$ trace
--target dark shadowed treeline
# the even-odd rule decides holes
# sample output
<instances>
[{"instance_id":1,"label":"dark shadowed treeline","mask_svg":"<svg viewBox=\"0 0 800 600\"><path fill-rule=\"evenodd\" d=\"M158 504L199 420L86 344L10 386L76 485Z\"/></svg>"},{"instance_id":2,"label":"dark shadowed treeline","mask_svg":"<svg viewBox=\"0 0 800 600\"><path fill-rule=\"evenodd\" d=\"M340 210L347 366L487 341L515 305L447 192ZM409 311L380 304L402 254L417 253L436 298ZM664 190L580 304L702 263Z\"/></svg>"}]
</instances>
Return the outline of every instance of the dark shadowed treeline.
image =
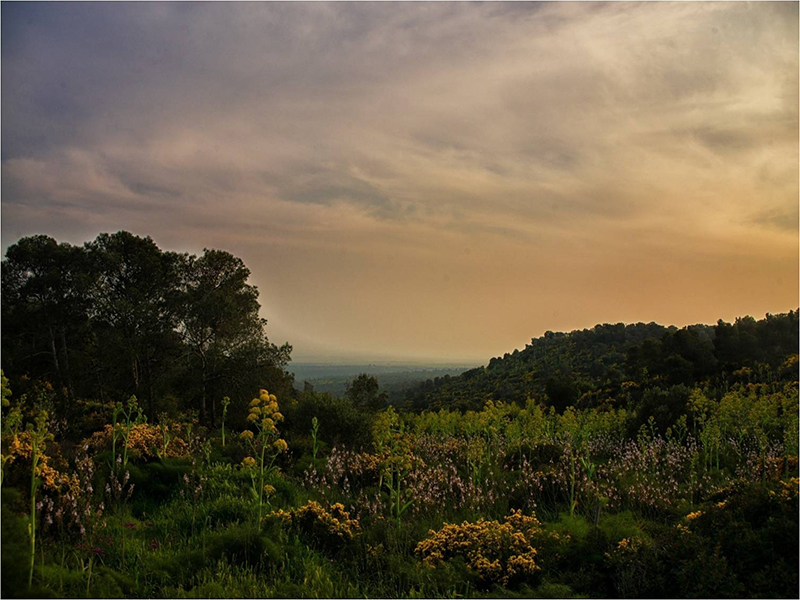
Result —
<instances>
[{"instance_id":1,"label":"dark shadowed treeline","mask_svg":"<svg viewBox=\"0 0 800 600\"><path fill-rule=\"evenodd\" d=\"M65 424L77 421L70 418L93 410L93 405L112 403L135 394L151 419L161 412L196 411L202 423L212 424L221 412L222 396L249 398L262 385L283 393L291 388L291 376L283 370L292 349L288 344L279 347L269 342L265 332L266 320L259 318L258 289L248 283L250 272L241 259L223 251L206 249L200 257L161 250L151 239L122 231L114 234L102 234L81 247L59 242L45 235L26 237L9 247L2 263L2 367L17 390L49 403Z\"/></svg>"}]
</instances>

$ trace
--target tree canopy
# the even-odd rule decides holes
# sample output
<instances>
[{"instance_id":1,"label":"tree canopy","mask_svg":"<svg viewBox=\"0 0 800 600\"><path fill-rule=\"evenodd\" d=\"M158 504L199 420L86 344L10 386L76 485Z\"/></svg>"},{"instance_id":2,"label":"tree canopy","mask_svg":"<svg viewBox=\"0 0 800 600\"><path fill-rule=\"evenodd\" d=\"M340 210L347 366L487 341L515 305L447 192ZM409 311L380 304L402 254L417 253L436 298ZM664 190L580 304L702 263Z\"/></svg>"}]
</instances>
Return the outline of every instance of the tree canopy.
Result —
<instances>
[{"instance_id":1,"label":"tree canopy","mask_svg":"<svg viewBox=\"0 0 800 600\"><path fill-rule=\"evenodd\" d=\"M221 250L205 249L200 257L161 250L152 239L122 231L112 234L104 233L81 247L59 242L45 235L27 236L8 248L2 264L3 325L2 356L4 372L13 379L51 384L58 412L65 416L75 409L76 400L117 401L133 394L139 397L151 418L161 411L196 410L202 422L213 424L222 395L240 394L245 399L260 387L291 391L292 377L282 368L290 361L291 345L272 345L266 334L266 319L260 318L257 288L249 283L250 272L241 259Z\"/></svg>"}]
</instances>

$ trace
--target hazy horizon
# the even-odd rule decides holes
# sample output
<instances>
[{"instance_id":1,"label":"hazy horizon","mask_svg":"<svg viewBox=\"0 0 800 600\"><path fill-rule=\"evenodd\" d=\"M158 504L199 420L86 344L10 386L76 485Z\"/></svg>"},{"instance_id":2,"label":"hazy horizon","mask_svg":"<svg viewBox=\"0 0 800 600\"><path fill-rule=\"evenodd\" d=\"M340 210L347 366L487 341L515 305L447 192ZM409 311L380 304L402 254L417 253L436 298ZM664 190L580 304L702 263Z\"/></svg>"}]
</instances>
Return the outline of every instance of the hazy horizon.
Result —
<instances>
[{"instance_id":1,"label":"hazy horizon","mask_svg":"<svg viewBox=\"0 0 800 600\"><path fill-rule=\"evenodd\" d=\"M120 229L151 236L161 249L199 253L204 247L224 249L242 258L253 273L271 342L292 344L294 362L438 364L483 364L551 330L566 332L605 323L653 322L679 326L784 312L798 307L798 3L85 3L2 3L2 244L4 250L21 237L41 233L75 245Z\"/></svg>"}]
</instances>

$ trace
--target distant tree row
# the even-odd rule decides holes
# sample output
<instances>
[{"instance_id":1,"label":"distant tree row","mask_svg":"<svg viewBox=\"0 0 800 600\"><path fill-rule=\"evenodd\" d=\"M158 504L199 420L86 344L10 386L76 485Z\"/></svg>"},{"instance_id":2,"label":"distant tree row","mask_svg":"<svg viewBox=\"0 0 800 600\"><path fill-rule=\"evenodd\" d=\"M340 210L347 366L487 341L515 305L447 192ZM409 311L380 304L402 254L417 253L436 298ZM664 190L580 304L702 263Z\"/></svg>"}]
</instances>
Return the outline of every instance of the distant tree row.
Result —
<instances>
[{"instance_id":1,"label":"distant tree row","mask_svg":"<svg viewBox=\"0 0 800 600\"><path fill-rule=\"evenodd\" d=\"M259 317L258 289L247 282L251 273L242 260L225 251L207 249L199 256L163 251L150 239L123 231L101 235L81 247L59 242L45 235L27 236L8 248L2 264L2 368L19 390L46 384L53 392L56 411L66 418L84 401L117 402L135 393L151 418L163 411L196 410L202 423L213 425L223 395L250 397L260 386L279 391L292 389L292 378L283 368L290 359L291 348L287 343L280 347L269 342L265 332L266 320Z\"/></svg>"},{"instance_id":2,"label":"distant tree row","mask_svg":"<svg viewBox=\"0 0 800 600\"><path fill-rule=\"evenodd\" d=\"M457 377L445 377L427 381L407 394L405 405L414 409L439 408L479 409L487 400L515 401L522 404L531 397L562 411L567 406L596 407L625 400L636 404L642 400L645 390L655 388L666 390L675 386L691 387L702 384L718 396L734 383L746 379L754 382L775 379L797 379L798 329L798 311L791 311L785 314L769 315L758 321L751 317L738 318L733 324L719 320L716 326L692 325L680 329L651 323L599 325L593 328L564 333L547 332L522 349L491 360L487 366L470 370Z\"/></svg>"}]
</instances>

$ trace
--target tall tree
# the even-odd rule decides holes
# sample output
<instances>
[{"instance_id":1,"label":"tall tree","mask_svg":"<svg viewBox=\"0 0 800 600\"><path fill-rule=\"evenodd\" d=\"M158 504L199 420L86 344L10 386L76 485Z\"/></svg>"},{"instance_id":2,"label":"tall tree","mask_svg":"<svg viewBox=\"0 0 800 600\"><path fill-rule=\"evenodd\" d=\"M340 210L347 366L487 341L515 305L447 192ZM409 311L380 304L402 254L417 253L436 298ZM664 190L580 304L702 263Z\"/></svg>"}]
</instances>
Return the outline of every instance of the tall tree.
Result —
<instances>
[{"instance_id":1,"label":"tall tree","mask_svg":"<svg viewBox=\"0 0 800 600\"><path fill-rule=\"evenodd\" d=\"M358 408L364 408L372 410L377 410L385 406L388 398L385 392L379 394L379 383L375 376L365 374L360 374L352 381L347 384L345 395Z\"/></svg>"},{"instance_id":2,"label":"tall tree","mask_svg":"<svg viewBox=\"0 0 800 600\"><path fill-rule=\"evenodd\" d=\"M184 340L199 361L200 411L202 420L214 424L217 394L212 393L222 379L233 385L247 373L258 372L266 368L286 365L291 347L279 349L270 344L264 332L266 320L259 317L258 289L248 283L250 272L241 259L225 251L205 249L200 257L187 257L183 264L184 287L180 327Z\"/></svg>"},{"instance_id":3,"label":"tall tree","mask_svg":"<svg viewBox=\"0 0 800 600\"><path fill-rule=\"evenodd\" d=\"M168 345L177 323L178 307L178 267L182 256L175 253L161 251L150 237L141 238L123 230L114 234L102 234L86 246L99 277L92 291L92 315L99 330L105 330L109 336L116 336L128 362L127 386L138 396L143 392L147 397L148 412L152 418L154 411L156 368L159 362L156 351Z\"/></svg>"},{"instance_id":4,"label":"tall tree","mask_svg":"<svg viewBox=\"0 0 800 600\"><path fill-rule=\"evenodd\" d=\"M70 366L71 345L69 340L87 321L89 304L86 292L91 285L93 274L87 263L84 249L64 243L60 244L45 234L24 238L8 248L2 267L2 288L4 325L3 346L5 363L14 363L11 370L24 372L36 365L40 358L47 357L58 387L65 392L69 407L74 397L73 375Z\"/></svg>"}]
</instances>

